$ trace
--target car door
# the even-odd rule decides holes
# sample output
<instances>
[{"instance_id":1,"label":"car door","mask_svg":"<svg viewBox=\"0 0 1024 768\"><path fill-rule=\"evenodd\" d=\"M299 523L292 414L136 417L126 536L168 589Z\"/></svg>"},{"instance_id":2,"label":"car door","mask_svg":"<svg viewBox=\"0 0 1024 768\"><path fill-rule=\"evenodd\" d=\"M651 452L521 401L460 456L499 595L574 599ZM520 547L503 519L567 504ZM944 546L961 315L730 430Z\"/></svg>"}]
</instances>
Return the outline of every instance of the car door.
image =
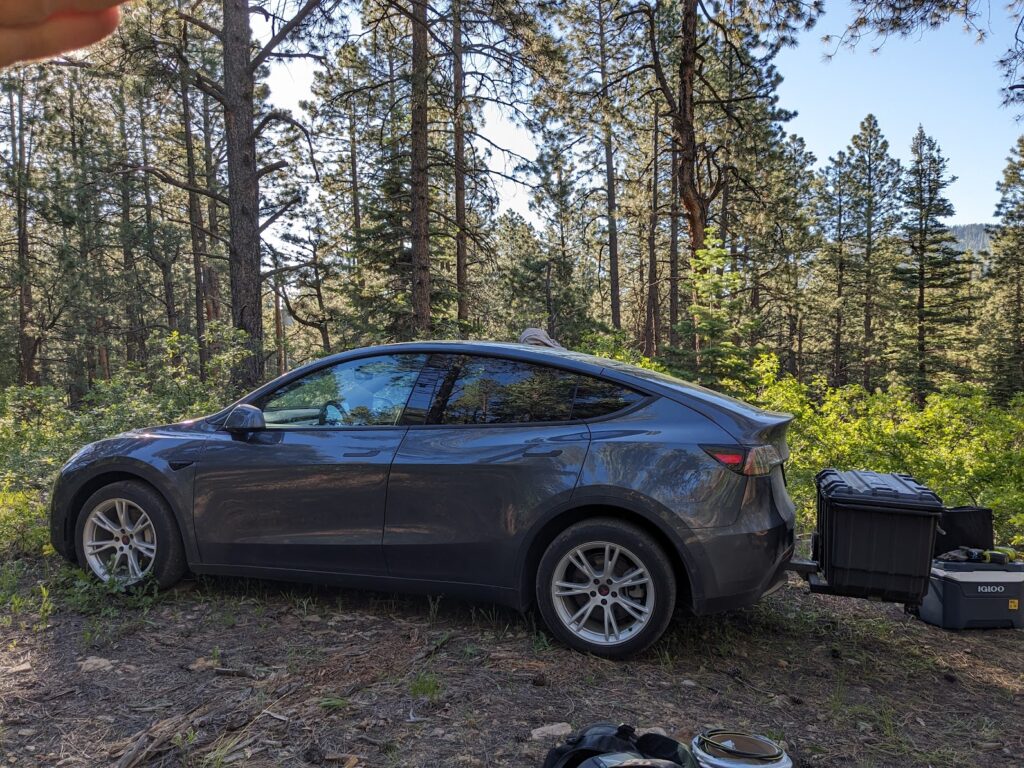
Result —
<instances>
[{"instance_id":1,"label":"car door","mask_svg":"<svg viewBox=\"0 0 1024 768\"><path fill-rule=\"evenodd\" d=\"M434 354L422 372L405 418L412 424L396 455L389 483L384 543L389 574L394 577L475 584L512 588L519 546L532 522L539 516L569 501L585 458L590 436L586 424L570 421L576 380L572 372L498 357Z\"/></svg>"},{"instance_id":2,"label":"car door","mask_svg":"<svg viewBox=\"0 0 1024 768\"><path fill-rule=\"evenodd\" d=\"M407 428L400 424L406 403L427 356L400 354L361 358L322 368L287 384L253 403L263 411L268 428L245 437L223 433L201 454L195 482L195 526L201 558L206 565L241 566L348 574L384 575L386 569L381 549L388 471Z\"/></svg>"}]
</instances>

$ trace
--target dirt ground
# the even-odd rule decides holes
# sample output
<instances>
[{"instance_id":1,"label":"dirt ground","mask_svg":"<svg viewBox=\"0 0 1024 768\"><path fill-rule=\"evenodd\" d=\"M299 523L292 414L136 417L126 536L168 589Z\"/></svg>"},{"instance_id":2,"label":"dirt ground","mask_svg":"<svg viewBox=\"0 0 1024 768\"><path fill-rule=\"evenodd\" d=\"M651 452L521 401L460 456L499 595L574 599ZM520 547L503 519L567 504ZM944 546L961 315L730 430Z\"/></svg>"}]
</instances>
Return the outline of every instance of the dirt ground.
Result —
<instances>
[{"instance_id":1,"label":"dirt ground","mask_svg":"<svg viewBox=\"0 0 1024 768\"><path fill-rule=\"evenodd\" d=\"M1024 633L1011 631L949 633L924 625L893 605L809 595L797 580L754 608L720 617L679 619L659 645L629 664L578 655L555 644L532 618L487 606L242 580L212 579L188 582L168 594L125 597L82 582L49 559L22 568L13 589L23 596L0 608L0 764L23 766L223 766L510 766L538 768L554 740L533 738L532 730L562 722L577 728L595 721L621 721L687 738L702 727L731 726L754 730L782 740L798 766L1024 766Z\"/></svg>"}]
</instances>

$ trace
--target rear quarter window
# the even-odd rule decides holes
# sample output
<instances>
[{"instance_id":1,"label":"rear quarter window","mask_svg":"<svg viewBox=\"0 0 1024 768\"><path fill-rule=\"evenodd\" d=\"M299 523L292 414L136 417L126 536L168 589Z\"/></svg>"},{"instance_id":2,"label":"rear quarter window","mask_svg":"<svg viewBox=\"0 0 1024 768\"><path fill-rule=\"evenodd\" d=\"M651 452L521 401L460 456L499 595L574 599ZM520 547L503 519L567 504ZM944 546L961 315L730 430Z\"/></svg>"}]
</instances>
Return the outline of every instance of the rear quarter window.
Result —
<instances>
[{"instance_id":1,"label":"rear quarter window","mask_svg":"<svg viewBox=\"0 0 1024 768\"><path fill-rule=\"evenodd\" d=\"M575 420L593 419L608 416L631 407L645 398L645 395L613 382L580 375L576 390L571 418Z\"/></svg>"}]
</instances>

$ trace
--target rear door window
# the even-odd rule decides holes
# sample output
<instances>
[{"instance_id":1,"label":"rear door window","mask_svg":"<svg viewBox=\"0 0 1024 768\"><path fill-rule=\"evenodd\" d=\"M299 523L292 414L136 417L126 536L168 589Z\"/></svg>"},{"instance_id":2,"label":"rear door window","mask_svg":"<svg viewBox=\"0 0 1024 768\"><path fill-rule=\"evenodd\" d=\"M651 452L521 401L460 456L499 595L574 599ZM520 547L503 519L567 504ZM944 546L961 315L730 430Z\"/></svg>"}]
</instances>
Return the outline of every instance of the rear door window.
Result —
<instances>
[{"instance_id":1,"label":"rear door window","mask_svg":"<svg viewBox=\"0 0 1024 768\"><path fill-rule=\"evenodd\" d=\"M470 356L436 356L443 360L432 359L419 384L431 387L433 395L424 423L443 425L481 425L564 422L571 419L577 376L566 371L508 359Z\"/></svg>"}]
</instances>

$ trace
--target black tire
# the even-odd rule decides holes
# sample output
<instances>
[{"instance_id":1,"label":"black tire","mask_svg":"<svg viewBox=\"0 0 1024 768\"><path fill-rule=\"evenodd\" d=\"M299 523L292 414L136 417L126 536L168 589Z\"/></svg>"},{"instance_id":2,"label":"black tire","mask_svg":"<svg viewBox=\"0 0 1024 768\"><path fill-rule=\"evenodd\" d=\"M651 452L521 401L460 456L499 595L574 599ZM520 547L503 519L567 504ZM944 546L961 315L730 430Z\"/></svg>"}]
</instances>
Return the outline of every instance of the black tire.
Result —
<instances>
[{"instance_id":1,"label":"black tire","mask_svg":"<svg viewBox=\"0 0 1024 768\"><path fill-rule=\"evenodd\" d=\"M124 499L138 506L151 520L156 540L156 551L149 574L159 588L167 588L179 582L187 571L187 562L178 525L166 500L152 487L140 481L122 481L105 486L90 496L78 514L75 531L75 547L79 565L93 576L101 578L90 566L85 552L84 535L89 514L103 503L116 499Z\"/></svg>"},{"instance_id":2,"label":"black tire","mask_svg":"<svg viewBox=\"0 0 1024 768\"><path fill-rule=\"evenodd\" d=\"M676 603L677 584L673 567L666 553L651 536L637 526L612 518L596 518L575 523L557 536L548 547L541 559L536 576L536 597L539 610L546 625L555 637L574 649L611 659L629 658L645 650L661 637L670 623ZM644 597L633 598L633 594L647 587L632 587L633 593L623 592L623 597L632 600L653 600L645 622L628 631L622 631L622 639L610 639L605 610L632 620L621 608L601 606L602 598L618 597L613 581L607 581L611 586L597 585L594 591L563 599L553 595L555 580L565 580L565 568L575 568L572 584L583 578L583 569L572 565L571 554L589 546L598 552L606 543L622 549L627 557L616 561L615 569L625 568L630 560L646 569L653 590ZM605 634L603 642L593 642L580 634L585 628L584 622L580 622L580 630L571 629L565 617L575 608L583 609L591 603L600 611ZM601 558L601 578L607 575Z\"/></svg>"}]
</instances>

